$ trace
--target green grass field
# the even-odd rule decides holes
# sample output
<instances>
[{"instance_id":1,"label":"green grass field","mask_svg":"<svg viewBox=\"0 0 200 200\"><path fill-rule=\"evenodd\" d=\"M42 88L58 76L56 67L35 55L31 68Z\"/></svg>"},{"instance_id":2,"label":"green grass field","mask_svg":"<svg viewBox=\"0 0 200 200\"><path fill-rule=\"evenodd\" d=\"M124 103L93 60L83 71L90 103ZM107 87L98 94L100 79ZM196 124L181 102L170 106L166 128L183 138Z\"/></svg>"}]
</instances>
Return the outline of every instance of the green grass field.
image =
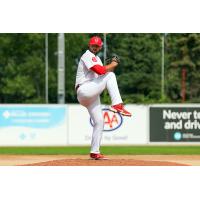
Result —
<instances>
[{"instance_id":1,"label":"green grass field","mask_svg":"<svg viewBox=\"0 0 200 200\"><path fill-rule=\"evenodd\" d=\"M105 154L112 155L200 155L200 146L102 146L101 148L101 152ZM83 146L79 147L75 146L71 146L67 147L0 147L0 154L27 155L56 155L60 154L65 155L86 155L89 153L90 147L88 146Z\"/></svg>"}]
</instances>

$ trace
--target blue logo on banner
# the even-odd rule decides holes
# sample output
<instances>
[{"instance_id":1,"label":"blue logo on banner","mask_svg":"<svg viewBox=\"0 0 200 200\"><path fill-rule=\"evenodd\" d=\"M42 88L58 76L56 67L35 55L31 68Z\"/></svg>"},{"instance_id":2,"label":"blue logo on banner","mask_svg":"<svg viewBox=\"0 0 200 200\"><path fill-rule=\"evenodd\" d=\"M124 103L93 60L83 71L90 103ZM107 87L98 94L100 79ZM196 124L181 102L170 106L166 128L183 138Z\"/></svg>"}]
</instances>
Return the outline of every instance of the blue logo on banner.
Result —
<instances>
[{"instance_id":1,"label":"blue logo on banner","mask_svg":"<svg viewBox=\"0 0 200 200\"><path fill-rule=\"evenodd\" d=\"M174 139L178 141L179 140L181 140L182 136L183 135L179 132L175 132L174 135Z\"/></svg>"},{"instance_id":2,"label":"blue logo on banner","mask_svg":"<svg viewBox=\"0 0 200 200\"><path fill-rule=\"evenodd\" d=\"M10 107L0 107L0 128L3 127L11 127L11 126L35 128L47 128L54 127L63 122L65 118L66 112L66 108L64 107L55 107L47 106L49 107L43 106L30 106L24 107L26 106L12 106ZM21 139L23 139L25 135L21 134Z\"/></svg>"},{"instance_id":3,"label":"blue logo on banner","mask_svg":"<svg viewBox=\"0 0 200 200\"><path fill-rule=\"evenodd\" d=\"M26 138L26 134L22 133L19 135L19 137L21 140L25 140Z\"/></svg>"}]
</instances>

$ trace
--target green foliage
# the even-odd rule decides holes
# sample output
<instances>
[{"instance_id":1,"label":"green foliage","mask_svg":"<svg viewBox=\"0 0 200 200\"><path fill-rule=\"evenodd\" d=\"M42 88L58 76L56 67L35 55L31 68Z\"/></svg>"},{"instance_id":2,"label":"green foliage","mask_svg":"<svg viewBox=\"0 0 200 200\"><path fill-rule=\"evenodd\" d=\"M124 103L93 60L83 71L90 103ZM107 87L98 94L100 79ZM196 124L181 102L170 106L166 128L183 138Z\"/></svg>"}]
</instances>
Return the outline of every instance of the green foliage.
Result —
<instances>
[{"instance_id":1,"label":"green foliage","mask_svg":"<svg viewBox=\"0 0 200 200\"><path fill-rule=\"evenodd\" d=\"M186 88L186 94L187 102L199 102L200 90L200 73L197 72L200 70L200 34L169 34L165 35L165 95L161 98L161 38L162 34L156 34L110 33L106 35L107 37L107 55L108 57L115 53L120 56L121 62L115 71L117 78L120 91L124 103L168 103L181 102L181 70L183 67L187 69ZM38 33L30 34L0 34L0 103L45 103L45 34ZM81 56L87 49L89 38L94 35L98 35L103 38L103 34L97 33L88 34L80 33L65 34L66 70L65 79L66 89L66 103L77 103L76 93L74 89L75 79L78 62ZM49 103L57 103L57 46L57 34L48 34L49 42ZM110 98L106 90L102 95L102 103L110 104ZM103 62L103 49L99 55Z\"/></svg>"},{"instance_id":2,"label":"green foliage","mask_svg":"<svg viewBox=\"0 0 200 200\"><path fill-rule=\"evenodd\" d=\"M77 102L76 93L74 88L75 86L75 82L77 67L79 60L82 55L87 48L89 38L89 34L65 34L65 42L66 60L65 59L66 66L66 77L65 75L66 81L65 80L66 88L66 102L70 103Z\"/></svg>"},{"instance_id":3,"label":"green foliage","mask_svg":"<svg viewBox=\"0 0 200 200\"><path fill-rule=\"evenodd\" d=\"M149 101L154 102L158 101L160 98L160 80L161 46L161 39L159 34L108 34L108 55L114 52L119 55L122 61L116 71L119 86L123 99L125 103L148 103Z\"/></svg>"},{"instance_id":4,"label":"green foliage","mask_svg":"<svg viewBox=\"0 0 200 200\"><path fill-rule=\"evenodd\" d=\"M181 71L184 67L186 70L186 98L187 102L198 102L200 101L199 97L200 93L200 85L199 81L200 79L200 75L198 72L200 69L200 59L199 55L200 51L200 34L170 34L167 38L167 42L168 48L166 54L167 54L166 67L166 80L167 96L174 102L181 102Z\"/></svg>"},{"instance_id":5,"label":"green foliage","mask_svg":"<svg viewBox=\"0 0 200 200\"><path fill-rule=\"evenodd\" d=\"M44 46L43 42L44 38L43 34L1 34L1 44L2 50L0 55L5 58L1 60L0 65L2 69L1 80L2 87L1 92L2 97L3 95L3 102L10 103L21 103L34 102L43 103L44 101L44 50L43 52ZM37 49L37 51L33 51L33 49Z\"/></svg>"}]
</instances>

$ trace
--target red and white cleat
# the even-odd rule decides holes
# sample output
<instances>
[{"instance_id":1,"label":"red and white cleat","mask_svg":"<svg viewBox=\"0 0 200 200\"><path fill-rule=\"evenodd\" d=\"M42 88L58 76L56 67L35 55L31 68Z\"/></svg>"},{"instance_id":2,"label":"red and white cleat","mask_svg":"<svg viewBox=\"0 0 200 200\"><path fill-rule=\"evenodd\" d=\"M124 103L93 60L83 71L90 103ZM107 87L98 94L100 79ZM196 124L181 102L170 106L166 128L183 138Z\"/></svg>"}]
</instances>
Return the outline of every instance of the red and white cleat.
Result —
<instances>
[{"instance_id":1,"label":"red and white cleat","mask_svg":"<svg viewBox=\"0 0 200 200\"><path fill-rule=\"evenodd\" d=\"M94 160L108 160L108 158L103 155L104 154L96 153L90 153L90 158Z\"/></svg>"},{"instance_id":2,"label":"red and white cleat","mask_svg":"<svg viewBox=\"0 0 200 200\"><path fill-rule=\"evenodd\" d=\"M110 110L116 113L117 112L124 116L132 117L131 116L133 115L125 109L123 104L116 104L118 105L114 105L110 107Z\"/></svg>"}]
</instances>

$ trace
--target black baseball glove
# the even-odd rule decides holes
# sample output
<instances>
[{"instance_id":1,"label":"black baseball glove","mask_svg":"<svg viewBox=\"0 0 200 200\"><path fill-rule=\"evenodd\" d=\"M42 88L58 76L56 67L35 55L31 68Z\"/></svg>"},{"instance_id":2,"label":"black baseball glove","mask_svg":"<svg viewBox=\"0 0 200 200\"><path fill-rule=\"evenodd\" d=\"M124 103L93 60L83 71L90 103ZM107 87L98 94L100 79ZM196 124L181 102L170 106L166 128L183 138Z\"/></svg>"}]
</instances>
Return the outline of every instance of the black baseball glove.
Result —
<instances>
[{"instance_id":1,"label":"black baseball glove","mask_svg":"<svg viewBox=\"0 0 200 200\"><path fill-rule=\"evenodd\" d=\"M106 64L109 64L114 61L115 63L116 61L119 65L120 62L120 59L118 55L114 54L113 54L111 58L107 58L106 60Z\"/></svg>"}]
</instances>

